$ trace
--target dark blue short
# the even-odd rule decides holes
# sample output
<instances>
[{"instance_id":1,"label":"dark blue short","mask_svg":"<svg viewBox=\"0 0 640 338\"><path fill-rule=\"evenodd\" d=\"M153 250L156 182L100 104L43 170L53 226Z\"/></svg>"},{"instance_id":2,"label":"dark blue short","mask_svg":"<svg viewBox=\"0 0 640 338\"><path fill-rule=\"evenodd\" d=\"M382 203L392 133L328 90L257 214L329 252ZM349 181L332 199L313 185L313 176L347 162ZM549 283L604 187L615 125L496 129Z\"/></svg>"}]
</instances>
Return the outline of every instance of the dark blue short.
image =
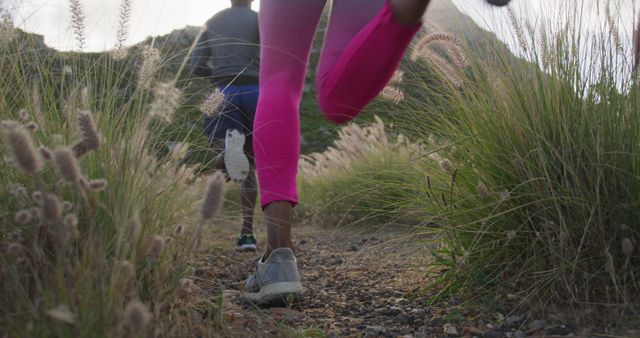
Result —
<instances>
[{"instance_id":1,"label":"dark blue short","mask_svg":"<svg viewBox=\"0 0 640 338\"><path fill-rule=\"evenodd\" d=\"M243 85L239 86L230 85L217 87L225 94L225 101L220 110L220 114L214 117L205 117L204 126L206 134L210 142L226 138L226 131L230 129L235 129L244 133L247 137L247 142L250 142L253 128L253 123L257 106L259 91L259 85Z\"/></svg>"}]
</instances>

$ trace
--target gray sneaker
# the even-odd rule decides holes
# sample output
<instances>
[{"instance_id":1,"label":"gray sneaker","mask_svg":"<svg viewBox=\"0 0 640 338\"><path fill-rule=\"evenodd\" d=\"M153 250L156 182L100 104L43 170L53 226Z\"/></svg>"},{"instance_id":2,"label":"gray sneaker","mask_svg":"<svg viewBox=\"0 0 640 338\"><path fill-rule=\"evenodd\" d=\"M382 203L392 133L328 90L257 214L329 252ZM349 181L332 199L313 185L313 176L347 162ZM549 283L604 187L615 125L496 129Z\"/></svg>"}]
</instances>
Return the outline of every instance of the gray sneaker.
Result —
<instances>
[{"instance_id":1,"label":"gray sneaker","mask_svg":"<svg viewBox=\"0 0 640 338\"><path fill-rule=\"evenodd\" d=\"M255 265L256 269L255 273L246 280L243 294L246 299L254 303L262 305L284 305L299 301L303 290L299 277L296 259L291 249L287 248L279 248L274 250L264 262L262 257L256 261Z\"/></svg>"}]
</instances>

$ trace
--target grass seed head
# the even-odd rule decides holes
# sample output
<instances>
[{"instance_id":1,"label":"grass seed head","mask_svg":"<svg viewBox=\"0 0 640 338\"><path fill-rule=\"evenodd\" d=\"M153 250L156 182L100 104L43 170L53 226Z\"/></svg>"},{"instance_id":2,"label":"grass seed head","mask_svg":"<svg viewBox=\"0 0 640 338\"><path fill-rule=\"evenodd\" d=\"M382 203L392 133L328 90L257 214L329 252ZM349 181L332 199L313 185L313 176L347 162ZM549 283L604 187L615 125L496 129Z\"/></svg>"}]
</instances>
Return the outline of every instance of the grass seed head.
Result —
<instances>
[{"instance_id":1,"label":"grass seed head","mask_svg":"<svg viewBox=\"0 0 640 338\"><path fill-rule=\"evenodd\" d=\"M163 238L157 235L155 235L150 238L148 256L154 259L158 259L161 255L163 251L165 246L165 242Z\"/></svg>"},{"instance_id":2,"label":"grass seed head","mask_svg":"<svg viewBox=\"0 0 640 338\"><path fill-rule=\"evenodd\" d=\"M49 148L41 146L41 147L38 148L38 152L39 151L41 156L45 161L49 161L53 160L53 153Z\"/></svg>"},{"instance_id":3,"label":"grass seed head","mask_svg":"<svg viewBox=\"0 0 640 338\"><path fill-rule=\"evenodd\" d=\"M82 176L79 180L78 182L81 188L85 190L89 190L90 188L89 180L86 177Z\"/></svg>"},{"instance_id":4,"label":"grass seed head","mask_svg":"<svg viewBox=\"0 0 640 338\"><path fill-rule=\"evenodd\" d=\"M145 46L142 51L141 55L142 61L139 69L138 76L138 87L143 90L148 90L151 86L153 79L158 68L161 60L161 54L159 50L151 46Z\"/></svg>"},{"instance_id":5,"label":"grass seed head","mask_svg":"<svg viewBox=\"0 0 640 338\"><path fill-rule=\"evenodd\" d=\"M104 179L98 179L94 180L91 180L89 183L89 188L94 191L96 192L103 191L107 186L107 181Z\"/></svg>"},{"instance_id":6,"label":"grass seed head","mask_svg":"<svg viewBox=\"0 0 640 338\"><path fill-rule=\"evenodd\" d=\"M24 249L23 246L17 243L9 243L6 250L7 250L7 252L10 256L17 257L23 254Z\"/></svg>"},{"instance_id":7,"label":"grass seed head","mask_svg":"<svg viewBox=\"0 0 640 338\"><path fill-rule=\"evenodd\" d=\"M147 306L139 301L135 300L128 303L124 311L124 322L126 326L132 335L136 335L142 331L149 323L151 319L151 314L148 309Z\"/></svg>"},{"instance_id":8,"label":"grass seed head","mask_svg":"<svg viewBox=\"0 0 640 338\"><path fill-rule=\"evenodd\" d=\"M66 182L75 184L79 182L80 178L82 177L81 172L74 153L71 149L65 147L54 150L54 158L57 169L59 174Z\"/></svg>"},{"instance_id":9,"label":"grass seed head","mask_svg":"<svg viewBox=\"0 0 640 338\"><path fill-rule=\"evenodd\" d=\"M184 230L184 226L180 224L176 226L174 230L174 237L179 237L183 234Z\"/></svg>"},{"instance_id":10,"label":"grass seed head","mask_svg":"<svg viewBox=\"0 0 640 338\"><path fill-rule=\"evenodd\" d=\"M383 98L394 103L398 103L404 100L405 99L405 95L403 90L398 87L391 85L389 85L384 87L380 94L382 98Z\"/></svg>"},{"instance_id":11,"label":"grass seed head","mask_svg":"<svg viewBox=\"0 0 640 338\"><path fill-rule=\"evenodd\" d=\"M43 196L43 200L41 208L42 212L42 216L44 220L50 223L54 223L58 221L62 218L63 209L62 204L58 196L52 193L48 193Z\"/></svg>"},{"instance_id":12,"label":"grass seed head","mask_svg":"<svg viewBox=\"0 0 640 338\"><path fill-rule=\"evenodd\" d=\"M210 117L214 117L220 114L222 106L225 102L226 98L223 92L219 88L215 88L205 99L201 106L201 110L205 116Z\"/></svg>"},{"instance_id":13,"label":"grass seed head","mask_svg":"<svg viewBox=\"0 0 640 338\"><path fill-rule=\"evenodd\" d=\"M193 280L186 278L184 278L179 280L177 293L179 297L185 297L191 294L193 291L195 287Z\"/></svg>"},{"instance_id":14,"label":"grass seed head","mask_svg":"<svg viewBox=\"0 0 640 338\"><path fill-rule=\"evenodd\" d=\"M116 48L112 50L109 54L113 59L117 61L121 61L126 59L129 53L129 49L125 47L121 47L123 48Z\"/></svg>"},{"instance_id":15,"label":"grass seed head","mask_svg":"<svg viewBox=\"0 0 640 338\"><path fill-rule=\"evenodd\" d=\"M30 122L28 122L25 126L25 128L29 130L30 132L34 132L38 130L38 124L32 121Z\"/></svg>"},{"instance_id":16,"label":"grass seed head","mask_svg":"<svg viewBox=\"0 0 640 338\"><path fill-rule=\"evenodd\" d=\"M624 238L622 241L621 245L623 254L627 257L628 257L633 253L634 249L634 245L633 241L629 238Z\"/></svg>"},{"instance_id":17,"label":"grass seed head","mask_svg":"<svg viewBox=\"0 0 640 338\"><path fill-rule=\"evenodd\" d=\"M35 207L33 207L29 209L29 210L31 214L31 218L34 220L42 220L43 218L43 213L41 208Z\"/></svg>"},{"instance_id":18,"label":"grass seed head","mask_svg":"<svg viewBox=\"0 0 640 338\"><path fill-rule=\"evenodd\" d=\"M71 24L78 46L81 51L85 49L86 45L86 34L85 17L83 9L80 0L69 0L70 4L70 8L72 16Z\"/></svg>"},{"instance_id":19,"label":"grass seed head","mask_svg":"<svg viewBox=\"0 0 640 338\"><path fill-rule=\"evenodd\" d=\"M149 111L150 116L159 118L167 122L171 122L174 112L177 110L181 103L182 97L182 91L176 87L174 82L169 82L165 83L158 83L154 89L154 98Z\"/></svg>"},{"instance_id":20,"label":"grass seed head","mask_svg":"<svg viewBox=\"0 0 640 338\"><path fill-rule=\"evenodd\" d=\"M31 212L28 210L21 210L17 212L15 216L15 221L19 224L24 225L30 222L32 218Z\"/></svg>"},{"instance_id":21,"label":"grass seed head","mask_svg":"<svg viewBox=\"0 0 640 338\"><path fill-rule=\"evenodd\" d=\"M15 160L17 165L24 171L31 174L35 174L42 170L43 166L43 162L40 153L37 151L32 138L28 131L23 127L9 123L9 128L5 127L5 141L10 152Z\"/></svg>"},{"instance_id":22,"label":"grass seed head","mask_svg":"<svg viewBox=\"0 0 640 338\"><path fill-rule=\"evenodd\" d=\"M1 8L0 9L0 48L12 41L16 35L16 30L14 26L13 20L9 12Z\"/></svg>"},{"instance_id":23,"label":"grass seed head","mask_svg":"<svg viewBox=\"0 0 640 338\"><path fill-rule=\"evenodd\" d=\"M447 159L443 159L440 163L441 168L448 174L451 175L453 175L455 168L451 162Z\"/></svg>"},{"instance_id":24,"label":"grass seed head","mask_svg":"<svg viewBox=\"0 0 640 338\"><path fill-rule=\"evenodd\" d=\"M51 136L51 143L54 145L60 145L64 143L64 139L62 135L58 134L54 134L52 135Z\"/></svg>"},{"instance_id":25,"label":"grass seed head","mask_svg":"<svg viewBox=\"0 0 640 338\"><path fill-rule=\"evenodd\" d=\"M30 118L29 112L25 109L21 109L18 111L18 115L20 119L24 122L27 122Z\"/></svg>"},{"instance_id":26,"label":"grass seed head","mask_svg":"<svg viewBox=\"0 0 640 338\"><path fill-rule=\"evenodd\" d=\"M99 149L101 142L100 135L96 127L91 114L89 111L79 111L78 114L78 126L82 136L81 140L73 146L73 150L77 158L78 158L90 151L95 151Z\"/></svg>"},{"instance_id":27,"label":"grass seed head","mask_svg":"<svg viewBox=\"0 0 640 338\"><path fill-rule=\"evenodd\" d=\"M7 235L7 240L11 242L14 242L19 243L25 240L22 234L22 231L18 230L16 230L11 232Z\"/></svg>"},{"instance_id":28,"label":"grass seed head","mask_svg":"<svg viewBox=\"0 0 640 338\"><path fill-rule=\"evenodd\" d=\"M64 224L66 228L66 231L70 239L71 238L78 238L79 234L78 225L79 221L77 216L74 214L67 214L64 218Z\"/></svg>"},{"instance_id":29,"label":"grass seed head","mask_svg":"<svg viewBox=\"0 0 640 338\"><path fill-rule=\"evenodd\" d=\"M489 190L485 184L481 182L480 181L476 187L476 190L479 197L484 200L489 198L490 196Z\"/></svg>"},{"instance_id":30,"label":"grass seed head","mask_svg":"<svg viewBox=\"0 0 640 338\"><path fill-rule=\"evenodd\" d=\"M170 157L175 161L179 161L177 162L184 160L187 156L189 152L189 144L186 142L179 142L174 144L170 151Z\"/></svg>"},{"instance_id":31,"label":"grass seed head","mask_svg":"<svg viewBox=\"0 0 640 338\"><path fill-rule=\"evenodd\" d=\"M118 25L117 34L117 39L116 50L125 51L123 59L126 56L126 49L125 44L128 37L130 20L133 8L133 0L121 0L120 5L119 21Z\"/></svg>"},{"instance_id":32,"label":"grass seed head","mask_svg":"<svg viewBox=\"0 0 640 338\"><path fill-rule=\"evenodd\" d=\"M133 264L126 260L121 262L117 266L117 274L119 283L118 286L119 287L118 292L125 293L132 285L134 280L135 274L135 268Z\"/></svg>"},{"instance_id":33,"label":"grass seed head","mask_svg":"<svg viewBox=\"0 0 640 338\"><path fill-rule=\"evenodd\" d=\"M224 175L220 172L217 172L210 177L201 209L201 215L203 220L208 220L213 218L221 208L223 199L225 183Z\"/></svg>"}]
</instances>

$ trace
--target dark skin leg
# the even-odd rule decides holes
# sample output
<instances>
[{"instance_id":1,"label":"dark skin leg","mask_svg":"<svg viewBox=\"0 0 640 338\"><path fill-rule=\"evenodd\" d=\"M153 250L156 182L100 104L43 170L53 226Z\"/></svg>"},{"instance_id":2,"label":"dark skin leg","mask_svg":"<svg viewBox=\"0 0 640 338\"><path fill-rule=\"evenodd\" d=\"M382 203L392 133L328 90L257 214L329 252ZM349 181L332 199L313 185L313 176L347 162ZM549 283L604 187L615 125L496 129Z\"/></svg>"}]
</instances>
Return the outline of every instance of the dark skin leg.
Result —
<instances>
[{"instance_id":1,"label":"dark skin leg","mask_svg":"<svg viewBox=\"0 0 640 338\"><path fill-rule=\"evenodd\" d=\"M254 214L257 198L257 184L254 161L253 160L253 152L251 140L248 140L245 145L245 151L250 163L250 171L246 179L241 184L241 199L243 211L243 226L241 230L241 234L253 234L253 222Z\"/></svg>"},{"instance_id":2,"label":"dark skin leg","mask_svg":"<svg viewBox=\"0 0 640 338\"><path fill-rule=\"evenodd\" d=\"M251 139L245 143L245 153L250 163L250 171L246 179L241 184L241 203L243 211L243 225L241 231L241 235L253 233L253 224L254 212L257 199L257 183L255 171L255 166L253 160L253 152ZM225 167L223 158L221 155L224 149L224 140L220 139L215 141L212 145L213 152L216 159L215 167L224 171Z\"/></svg>"},{"instance_id":3,"label":"dark skin leg","mask_svg":"<svg viewBox=\"0 0 640 338\"><path fill-rule=\"evenodd\" d=\"M268 247L263 257L268 257L272 250L278 248L292 248L291 231L291 227L293 212L293 205L287 201L277 201L268 205L264 210L267 224L268 238ZM404 24L411 25L417 24L422 18L429 4L430 0L391 0L390 4L397 19Z\"/></svg>"},{"instance_id":4,"label":"dark skin leg","mask_svg":"<svg viewBox=\"0 0 640 338\"><path fill-rule=\"evenodd\" d=\"M291 227L293 212L293 207L291 203L287 201L277 201L268 205L264 210L265 218L267 225L267 235L268 239L267 248L263 257L268 257L273 250L279 248L292 248Z\"/></svg>"},{"instance_id":5,"label":"dark skin leg","mask_svg":"<svg viewBox=\"0 0 640 338\"><path fill-rule=\"evenodd\" d=\"M404 24L411 25L417 24L422 18L431 0L391 0L390 5L395 16L397 20Z\"/></svg>"}]
</instances>

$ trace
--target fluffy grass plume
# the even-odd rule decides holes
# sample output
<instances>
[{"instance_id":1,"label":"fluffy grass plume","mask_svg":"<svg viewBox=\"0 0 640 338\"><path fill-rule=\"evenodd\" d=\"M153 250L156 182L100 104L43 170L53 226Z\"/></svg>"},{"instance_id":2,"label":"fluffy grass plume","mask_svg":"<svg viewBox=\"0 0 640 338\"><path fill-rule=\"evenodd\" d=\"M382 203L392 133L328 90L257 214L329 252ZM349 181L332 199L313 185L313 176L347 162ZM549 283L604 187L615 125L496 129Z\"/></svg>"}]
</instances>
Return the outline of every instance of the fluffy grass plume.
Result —
<instances>
[{"instance_id":1,"label":"fluffy grass plume","mask_svg":"<svg viewBox=\"0 0 640 338\"><path fill-rule=\"evenodd\" d=\"M205 194L201 207L201 216L203 220L210 220L221 210L224 195L225 179L224 174L217 172L210 177Z\"/></svg>"},{"instance_id":2,"label":"fluffy grass plume","mask_svg":"<svg viewBox=\"0 0 640 338\"><path fill-rule=\"evenodd\" d=\"M74 153L71 149L64 147L66 148L60 148L54 151L53 156L59 173L62 178L66 181L73 184L78 183L82 175Z\"/></svg>"},{"instance_id":3,"label":"fluffy grass plume","mask_svg":"<svg viewBox=\"0 0 640 338\"><path fill-rule=\"evenodd\" d=\"M9 151L19 168L30 174L37 174L43 167L43 162L39 152L36 148L30 133L16 122L12 121L5 121L3 124L3 132L6 145Z\"/></svg>"},{"instance_id":4,"label":"fluffy grass plume","mask_svg":"<svg viewBox=\"0 0 640 338\"><path fill-rule=\"evenodd\" d=\"M79 49L82 51L86 48L86 28L84 11L80 0L69 0L69 4L72 17L71 26Z\"/></svg>"}]
</instances>

